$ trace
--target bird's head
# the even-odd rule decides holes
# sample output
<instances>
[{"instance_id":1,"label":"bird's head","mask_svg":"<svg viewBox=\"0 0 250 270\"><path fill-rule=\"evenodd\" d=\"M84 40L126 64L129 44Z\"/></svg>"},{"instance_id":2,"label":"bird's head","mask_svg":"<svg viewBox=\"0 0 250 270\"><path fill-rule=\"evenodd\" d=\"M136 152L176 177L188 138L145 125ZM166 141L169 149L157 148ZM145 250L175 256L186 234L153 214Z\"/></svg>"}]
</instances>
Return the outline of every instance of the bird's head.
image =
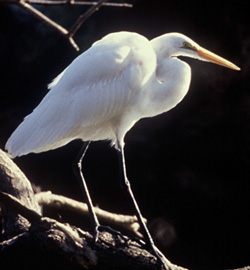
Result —
<instances>
[{"instance_id":1,"label":"bird's head","mask_svg":"<svg viewBox=\"0 0 250 270\"><path fill-rule=\"evenodd\" d=\"M157 57L169 57L169 58L173 57L184 56L204 61L210 62L232 69L237 70L241 69L229 61L211 52L200 46L195 42L191 39L184 35L179 33L168 33L156 38L150 41L156 52Z\"/></svg>"}]
</instances>

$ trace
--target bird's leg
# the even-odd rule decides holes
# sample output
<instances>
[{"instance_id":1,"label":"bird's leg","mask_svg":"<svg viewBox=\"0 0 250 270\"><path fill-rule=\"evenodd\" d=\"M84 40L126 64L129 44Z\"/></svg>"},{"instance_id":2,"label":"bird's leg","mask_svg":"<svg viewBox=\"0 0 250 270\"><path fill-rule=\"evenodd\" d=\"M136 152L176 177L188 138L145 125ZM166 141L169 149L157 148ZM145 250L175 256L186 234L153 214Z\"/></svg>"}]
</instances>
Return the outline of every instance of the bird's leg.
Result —
<instances>
[{"instance_id":1,"label":"bird's leg","mask_svg":"<svg viewBox=\"0 0 250 270\"><path fill-rule=\"evenodd\" d=\"M86 142L85 141L73 165L75 175L79 181L82 193L83 193L85 201L88 207L88 209L93 227L94 227L94 240L97 241L99 232L98 230L100 226L100 224L94 210L93 204L88 190L87 185L82 172L82 161L85 155L90 144L90 141Z\"/></svg>"},{"instance_id":2,"label":"bird's leg","mask_svg":"<svg viewBox=\"0 0 250 270\"><path fill-rule=\"evenodd\" d=\"M82 193L83 193L85 201L88 207L88 208L93 228L94 226L94 239L95 243L98 239L99 233L99 231L104 230L108 231L112 234L114 234L118 235L126 242L127 240L120 232L115 230L108 226L106 226L100 225L99 221L94 211L94 209L92 201L88 190L87 185L82 172L82 161L85 155L90 144L90 141L86 142L85 141L81 149L78 154L76 159L73 165L73 168L76 176L79 181Z\"/></svg>"},{"instance_id":3,"label":"bird's leg","mask_svg":"<svg viewBox=\"0 0 250 270\"><path fill-rule=\"evenodd\" d=\"M129 198L136 212L136 214L138 221L140 224L142 231L143 229L143 234L145 238L146 242L150 247L154 246L154 243L146 225L144 221L143 217L141 213L138 205L136 201L131 188L130 183L127 177L126 170L125 159L123 147L120 146L118 142L118 152L120 171L120 183L122 188L126 194Z\"/></svg>"},{"instance_id":4,"label":"bird's leg","mask_svg":"<svg viewBox=\"0 0 250 270\"><path fill-rule=\"evenodd\" d=\"M144 220L138 205L136 201L131 188L130 183L127 177L124 150L120 143L118 141L118 154L120 170L120 182L121 186L125 193L127 195L135 210L136 215L144 236L146 244L153 252L163 265L165 269L169 269L167 265L171 263L164 257L164 256L156 247L149 231Z\"/></svg>"}]
</instances>

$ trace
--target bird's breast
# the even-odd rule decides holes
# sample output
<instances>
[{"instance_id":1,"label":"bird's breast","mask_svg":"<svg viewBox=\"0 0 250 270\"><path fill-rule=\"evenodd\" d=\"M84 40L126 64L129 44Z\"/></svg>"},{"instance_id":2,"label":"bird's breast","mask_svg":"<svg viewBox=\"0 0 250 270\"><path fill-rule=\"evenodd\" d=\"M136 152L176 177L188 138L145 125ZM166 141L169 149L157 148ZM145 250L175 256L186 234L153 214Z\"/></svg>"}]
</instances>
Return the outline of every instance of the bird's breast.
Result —
<instances>
[{"instance_id":1,"label":"bird's breast","mask_svg":"<svg viewBox=\"0 0 250 270\"><path fill-rule=\"evenodd\" d=\"M146 91L142 94L141 101L142 106L141 107L145 118L155 116L168 111L173 108L184 98L188 91L190 85L191 75L191 71L190 67L187 63L183 62L178 59L166 59L159 63L158 63L156 71L149 82L146 86Z\"/></svg>"}]
</instances>

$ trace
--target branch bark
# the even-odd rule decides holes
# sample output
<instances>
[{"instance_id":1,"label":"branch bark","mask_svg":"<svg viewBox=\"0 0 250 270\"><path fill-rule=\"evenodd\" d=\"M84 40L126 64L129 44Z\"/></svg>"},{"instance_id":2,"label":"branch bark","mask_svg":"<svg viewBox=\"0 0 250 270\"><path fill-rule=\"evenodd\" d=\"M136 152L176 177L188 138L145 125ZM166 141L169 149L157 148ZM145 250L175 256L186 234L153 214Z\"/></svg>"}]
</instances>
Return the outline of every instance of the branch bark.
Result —
<instances>
[{"instance_id":1,"label":"branch bark","mask_svg":"<svg viewBox=\"0 0 250 270\"><path fill-rule=\"evenodd\" d=\"M95 212L97 216L101 223L101 224L105 224L109 226L114 227L119 230L125 231L131 235L142 238L143 236L139 231L140 227L138 222L136 216L132 216L112 213L99 208L100 207L94 207ZM49 206L49 207L65 209L75 212L82 216L89 216L88 211L87 204L79 202L75 200L59 195L53 194L49 191L45 192L40 192L34 195L36 200L40 206ZM145 221L146 223L146 218Z\"/></svg>"},{"instance_id":2,"label":"branch bark","mask_svg":"<svg viewBox=\"0 0 250 270\"><path fill-rule=\"evenodd\" d=\"M97 242L94 242L91 234L68 224L64 224L52 219L41 216L41 207L37 204L37 200L41 203L49 203L45 198L44 194L35 196L28 180L25 176L9 157L6 153L0 150L0 200L2 207L6 209L3 213L3 217L5 225L5 234L1 235L0 252L1 269L17 269L22 259L22 266L31 269L39 269L38 266L44 266L55 264L55 258L57 258L55 267L65 269L66 264L71 269L112 269L162 269L154 255L147 251L141 241L135 241L118 233L105 231L101 232ZM72 208L75 204L82 212L83 205L74 201L56 196L50 196L50 204L59 201L59 205L66 205ZM99 215L102 215L104 219L110 218L110 214L99 209ZM175 266L166 260L169 265L169 269L182 269ZM14 215L16 219L14 223L10 225L9 218ZM121 216L115 216L112 220L121 222ZM25 226L20 229L20 219ZM125 220L131 219L125 216Z\"/></svg>"},{"instance_id":3,"label":"branch bark","mask_svg":"<svg viewBox=\"0 0 250 270\"><path fill-rule=\"evenodd\" d=\"M146 250L142 242L133 240L128 237L114 232L101 231L97 242L93 242L93 237L91 233L71 225L63 223L41 215L41 209L40 205L55 205L58 207L67 207L81 213L86 210L84 205L76 201L46 192L35 195L28 180L25 176L9 157L6 153L0 150L0 202L5 211L3 211L3 219L6 224L4 234L0 236L0 254L1 270L12 270L20 268L20 264L27 269L45 269L49 268L78 270L82 269L99 270L113 269L126 270L138 270L143 269L158 270L163 268L154 256ZM167 270L188 270L178 266L174 265L166 259ZM95 209L105 218L110 215L106 211ZM234 270L250 270L249 266ZM117 216L120 223L121 216ZM15 220L11 225L11 221Z\"/></svg>"},{"instance_id":4,"label":"branch bark","mask_svg":"<svg viewBox=\"0 0 250 270\"><path fill-rule=\"evenodd\" d=\"M66 0L51 0L53 1L47 0L26 0L26 2L30 4L43 5L75 5L73 6L82 5L87 5L94 6L98 4L98 2L84 1ZM133 5L128 3L103 3L103 6L114 7L125 7L132 8Z\"/></svg>"},{"instance_id":5,"label":"branch bark","mask_svg":"<svg viewBox=\"0 0 250 270\"><path fill-rule=\"evenodd\" d=\"M0 251L1 269L17 269L20 264L18 258L22 258L22 267L30 269L43 269L55 267L57 269L147 269L156 270L161 268L155 257L148 252L135 241L125 241L117 235L114 235L107 232L101 232L97 242L94 242L91 234L80 229L71 227L69 224L63 224L50 218L41 218L40 221L32 223L29 231L19 235L13 239L4 241L0 243L1 253ZM176 267L170 269L182 269ZM18 256L17 253L17 246L18 248Z\"/></svg>"},{"instance_id":6,"label":"branch bark","mask_svg":"<svg viewBox=\"0 0 250 270\"><path fill-rule=\"evenodd\" d=\"M34 193L30 183L26 177L13 161L9 158L7 154L0 149L0 191L7 193L17 198L19 202L25 205L39 214L41 213L41 208L36 201L34 197ZM30 224L26 219L19 215L16 211L12 211L8 209L3 204L2 209L4 220L4 235L6 238L10 238L28 230Z\"/></svg>"}]
</instances>

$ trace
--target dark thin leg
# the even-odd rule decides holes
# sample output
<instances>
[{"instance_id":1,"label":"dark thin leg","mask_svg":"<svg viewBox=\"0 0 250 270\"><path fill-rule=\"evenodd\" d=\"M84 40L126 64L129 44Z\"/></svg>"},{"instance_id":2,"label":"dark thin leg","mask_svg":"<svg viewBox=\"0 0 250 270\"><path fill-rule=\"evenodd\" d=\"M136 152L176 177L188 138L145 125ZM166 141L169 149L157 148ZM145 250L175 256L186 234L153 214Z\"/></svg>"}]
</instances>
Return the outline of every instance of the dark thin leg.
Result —
<instances>
[{"instance_id":1,"label":"dark thin leg","mask_svg":"<svg viewBox=\"0 0 250 270\"><path fill-rule=\"evenodd\" d=\"M85 141L73 165L74 172L76 176L79 181L82 192L84 196L85 202L87 203L88 209L93 227L94 227L94 240L97 241L98 237L98 229L100 226L100 224L94 210L93 204L88 190L87 185L84 178L82 171L82 161L85 155L90 144L90 141L86 142Z\"/></svg>"},{"instance_id":2,"label":"dark thin leg","mask_svg":"<svg viewBox=\"0 0 250 270\"><path fill-rule=\"evenodd\" d=\"M104 230L110 232L111 234L115 234L120 236L125 242L127 240L126 239L120 232L115 230L108 226L104 226L100 224L94 210L93 204L88 190L87 185L82 172L82 161L85 155L90 144L90 141L86 142L85 141L79 153L73 165L73 168L76 176L79 181L82 193L83 193L85 201L87 204L89 213L93 228L94 228L94 241L98 241L99 231Z\"/></svg>"},{"instance_id":3,"label":"dark thin leg","mask_svg":"<svg viewBox=\"0 0 250 270\"><path fill-rule=\"evenodd\" d=\"M130 200L135 210L135 213L137 217L139 223L143 232L144 237L147 245L151 248L154 253L161 262L165 268L166 269L168 269L165 262L166 258L161 254L155 245L153 240L147 227L144 221L138 205L133 194L129 181L126 174L126 169L124 151L123 147L121 146L119 142L118 143L118 153L120 169L120 180L122 189L126 192L126 194Z\"/></svg>"}]
</instances>

